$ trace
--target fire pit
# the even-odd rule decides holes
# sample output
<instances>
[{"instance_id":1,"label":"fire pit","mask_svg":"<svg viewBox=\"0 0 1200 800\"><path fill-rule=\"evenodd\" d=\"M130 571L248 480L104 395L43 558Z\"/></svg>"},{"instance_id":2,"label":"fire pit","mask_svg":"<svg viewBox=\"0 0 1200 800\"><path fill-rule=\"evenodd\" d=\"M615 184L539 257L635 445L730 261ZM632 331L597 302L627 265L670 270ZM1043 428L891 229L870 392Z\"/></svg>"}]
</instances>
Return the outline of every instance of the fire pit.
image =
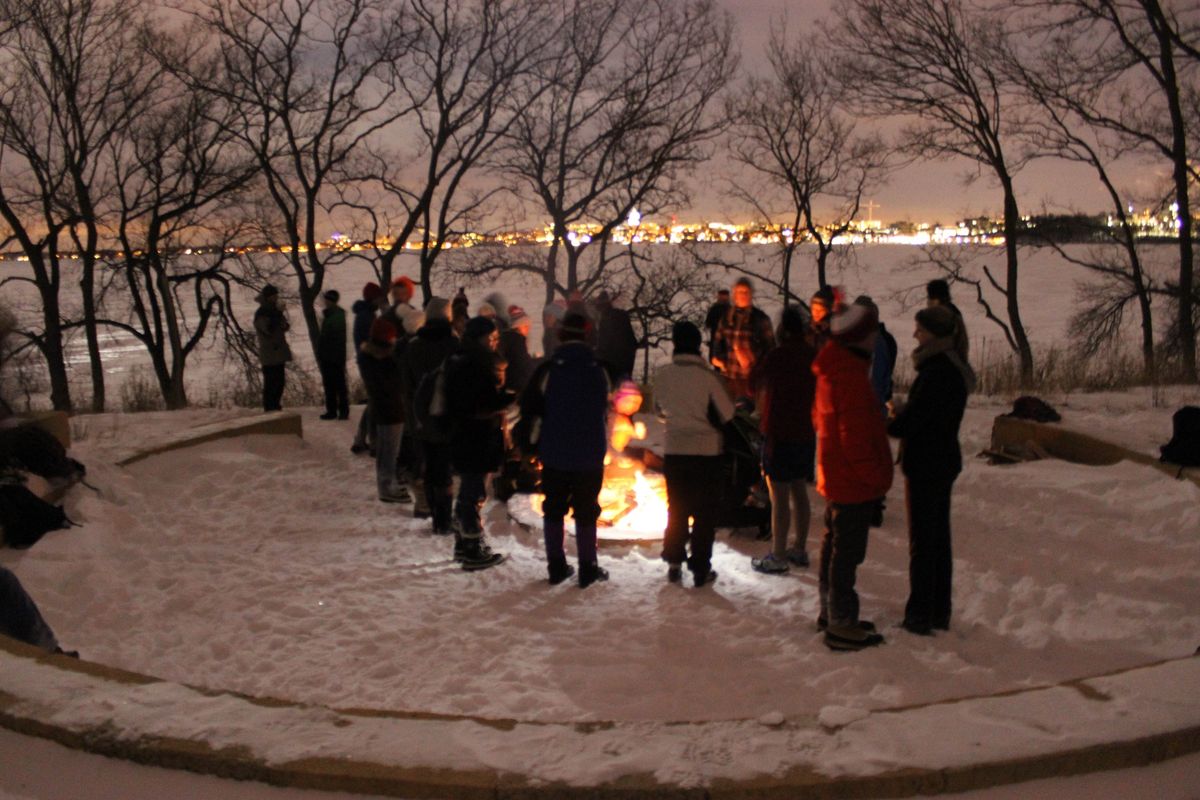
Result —
<instances>
[{"instance_id":1,"label":"fire pit","mask_svg":"<svg viewBox=\"0 0 1200 800\"><path fill-rule=\"evenodd\" d=\"M598 500L602 510L597 529L598 539L604 541L645 541L662 540L667 520L667 499L665 477L647 465L658 460L651 452L639 446L630 446L631 439L643 440L647 434L645 425L632 419L641 406L642 396L635 384L627 382L615 393L613 401L613 417L609 452L605 460L604 482ZM540 527L542 523L542 495L515 495L508 502L510 514L519 522L530 527ZM565 523L569 532L574 535L574 521L570 516Z\"/></svg>"}]
</instances>

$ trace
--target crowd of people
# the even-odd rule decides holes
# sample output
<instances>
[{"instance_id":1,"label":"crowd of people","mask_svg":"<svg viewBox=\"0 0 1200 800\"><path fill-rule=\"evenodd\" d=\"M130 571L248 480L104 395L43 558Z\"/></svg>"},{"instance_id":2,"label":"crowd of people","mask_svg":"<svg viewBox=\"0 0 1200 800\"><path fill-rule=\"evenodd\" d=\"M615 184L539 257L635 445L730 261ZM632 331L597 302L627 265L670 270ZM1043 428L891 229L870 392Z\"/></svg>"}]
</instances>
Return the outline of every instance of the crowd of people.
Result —
<instances>
[{"instance_id":1,"label":"crowd of people","mask_svg":"<svg viewBox=\"0 0 1200 800\"><path fill-rule=\"evenodd\" d=\"M771 503L771 551L752 559L752 568L770 576L809 566L808 534L812 513L808 484L824 499L824 532L819 551L820 628L832 650L858 650L884 642L875 625L862 617L855 585L871 527L881 525L894 467L889 435L899 441L910 541L910 591L902 626L912 634L931 635L950 626L952 569L950 510L952 487L962 465L957 433L973 385L965 326L944 280L927 284L927 306L915 314L914 380L904 404L892 398L892 378L899 349L869 296L849 300L825 286L807 304L786 304L777 325L754 302L754 286L743 278L718 296L707 316L708 354L703 356L704 332L689 320L674 323L672 360L655 371L649 390L665 430L663 461L668 510L662 553L668 582L681 583L686 566L695 587L713 584L712 554L719 507L722 454L734 416L752 414L761 432L761 471ZM495 495L506 498L523 463L539 465L548 581L556 585L576 576L581 588L610 578L597 559L597 531L614 393L632 375L639 342L627 313L605 292L589 302L577 295L544 309L543 358L530 355L531 322L524 310L493 293L479 303L473 316L463 289L451 300L433 297L418 311L412 281L402 275L386 289L369 282L352 308L354 354L369 399L350 449L375 456L378 499L387 503L412 503L414 516L430 519L433 533L453 538L453 557L468 571L487 569L505 560L487 541L481 514L491 481ZM328 420L348 419L345 362L346 323L337 292L326 292L319 351ZM263 364L264 410L279 409L288 325L272 286L261 291L255 322ZM574 517L578 570L567 559L565 517Z\"/></svg>"}]
</instances>

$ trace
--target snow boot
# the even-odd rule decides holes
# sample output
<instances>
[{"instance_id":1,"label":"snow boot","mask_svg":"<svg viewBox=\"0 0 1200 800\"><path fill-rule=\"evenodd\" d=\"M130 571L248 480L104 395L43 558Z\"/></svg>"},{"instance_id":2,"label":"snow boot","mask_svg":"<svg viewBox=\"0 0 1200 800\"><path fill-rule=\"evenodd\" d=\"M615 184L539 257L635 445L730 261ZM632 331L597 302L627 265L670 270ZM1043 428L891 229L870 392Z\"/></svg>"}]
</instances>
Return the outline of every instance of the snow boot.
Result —
<instances>
[{"instance_id":1,"label":"snow boot","mask_svg":"<svg viewBox=\"0 0 1200 800\"><path fill-rule=\"evenodd\" d=\"M551 585L558 585L576 574L575 568L567 562L565 558L560 561L553 561L548 564L548 580Z\"/></svg>"},{"instance_id":2,"label":"snow boot","mask_svg":"<svg viewBox=\"0 0 1200 800\"><path fill-rule=\"evenodd\" d=\"M883 644L885 639L880 633L866 630L859 624L853 624L849 626L830 625L825 631L824 640L826 646L835 651L858 651Z\"/></svg>"},{"instance_id":3,"label":"snow boot","mask_svg":"<svg viewBox=\"0 0 1200 800\"><path fill-rule=\"evenodd\" d=\"M869 632L876 632L876 627L871 621L865 620L859 620L857 624L863 630ZM818 616L816 623L818 631L823 632L828 628L828 623L826 617L822 616Z\"/></svg>"},{"instance_id":4,"label":"snow boot","mask_svg":"<svg viewBox=\"0 0 1200 800\"><path fill-rule=\"evenodd\" d=\"M408 489L404 484L398 483L379 494L379 500L386 503L396 503L405 504L413 502L413 498Z\"/></svg>"},{"instance_id":5,"label":"snow boot","mask_svg":"<svg viewBox=\"0 0 1200 800\"><path fill-rule=\"evenodd\" d=\"M790 568L787 559L779 559L772 553L760 558L752 558L751 564L753 569L761 573L779 575L786 574Z\"/></svg>"},{"instance_id":6,"label":"snow boot","mask_svg":"<svg viewBox=\"0 0 1200 800\"><path fill-rule=\"evenodd\" d=\"M425 494L423 481L419 480L414 480L412 486L412 494L414 498L414 518L421 519L427 519L432 516L432 511L430 507Z\"/></svg>"},{"instance_id":7,"label":"snow boot","mask_svg":"<svg viewBox=\"0 0 1200 800\"><path fill-rule=\"evenodd\" d=\"M669 583L678 584L682 583L682 569L681 565L675 564L671 564L668 568L667 578Z\"/></svg>"},{"instance_id":8,"label":"snow boot","mask_svg":"<svg viewBox=\"0 0 1200 800\"><path fill-rule=\"evenodd\" d=\"M465 540L464 554L461 562L463 571L480 571L497 565L505 560L505 555L493 552L482 538Z\"/></svg>"},{"instance_id":9,"label":"snow boot","mask_svg":"<svg viewBox=\"0 0 1200 800\"><path fill-rule=\"evenodd\" d=\"M718 573L714 570L709 569L707 571L693 574L693 582L695 588L700 588L711 585L718 579Z\"/></svg>"},{"instance_id":10,"label":"snow boot","mask_svg":"<svg viewBox=\"0 0 1200 800\"><path fill-rule=\"evenodd\" d=\"M810 560L806 551L801 548L789 548L786 552L786 560L796 567L806 568L810 566Z\"/></svg>"},{"instance_id":11,"label":"snow boot","mask_svg":"<svg viewBox=\"0 0 1200 800\"><path fill-rule=\"evenodd\" d=\"M595 562L581 562L579 566L579 575L578 582L581 589L586 588L592 584L599 581L607 581L609 578L609 573Z\"/></svg>"}]
</instances>

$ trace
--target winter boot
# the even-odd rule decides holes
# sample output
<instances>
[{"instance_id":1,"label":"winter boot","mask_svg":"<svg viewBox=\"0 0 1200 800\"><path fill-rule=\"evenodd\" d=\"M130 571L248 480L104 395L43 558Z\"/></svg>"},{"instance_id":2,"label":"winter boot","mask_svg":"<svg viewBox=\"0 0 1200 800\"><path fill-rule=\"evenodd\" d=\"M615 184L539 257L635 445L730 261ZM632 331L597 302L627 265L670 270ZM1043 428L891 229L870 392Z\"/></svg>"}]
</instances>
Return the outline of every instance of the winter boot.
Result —
<instances>
[{"instance_id":1,"label":"winter boot","mask_svg":"<svg viewBox=\"0 0 1200 800\"><path fill-rule=\"evenodd\" d=\"M379 492L379 500L386 503L396 503L405 504L413 502L413 498L408 489L405 485L401 483L393 484L388 490Z\"/></svg>"},{"instance_id":2,"label":"winter boot","mask_svg":"<svg viewBox=\"0 0 1200 800\"><path fill-rule=\"evenodd\" d=\"M607 581L609 578L609 573L595 562L580 562L579 569L579 576L578 580L580 588L586 588L592 584L599 581Z\"/></svg>"},{"instance_id":3,"label":"winter boot","mask_svg":"<svg viewBox=\"0 0 1200 800\"><path fill-rule=\"evenodd\" d=\"M850 625L831 625L826 629L824 639L826 646L835 651L857 651L884 644L884 637L879 633L866 630L860 625L855 623Z\"/></svg>"},{"instance_id":4,"label":"winter boot","mask_svg":"<svg viewBox=\"0 0 1200 800\"><path fill-rule=\"evenodd\" d=\"M668 568L667 578L669 583L678 584L682 582L682 567L678 564L671 564Z\"/></svg>"},{"instance_id":5,"label":"winter boot","mask_svg":"<svg viewBox=\"0 0 1200 800\"><path fill-rule=\"evenodd\" d=\"M772 552L764 557L758 558L752 558L752 568L757 571L762 573L779 575L786 574L790 569L788 560L777 558Z\"/></svg>"},{"instance_id":6,"label":"winter boot","mask_svg":"<svg viewBox=\"0 0 1200 800\"><path fill-rule=\"evenodd\" d=\"M548 564L548 580L551 585L558 585L576 574L576 570L564 559L553 561Z\"/></svg>"},{"instance_id":7,"label":"winter boot","mask_svg":"<svg viewBox=\"0 0 1200 800\"><path fill-rule=\"evenodd\" d=\"M693 573L693 581L695 588L699 588L714 584L718 577L718 573L714 570L709 569L708 571Z\"/></svg>"},{"instance_id":8,"label":"winter boot","mask_svg":"<svg viewBox=\"0 0 1200 800\"><path fill-rule=\"evenodd\" d=\"M480 571L498 565L506 559L503 554L493 552L482 538L465 540L465 552L461 563L464 571Z\"/></svg>"},{"instance_id":9,"label":"winter boot","mask_svg":"<svg viewBox=\"0 0 1200 800\"><path fill-rule=\"evenodd\" d=\"M869 632L876 632L876 627L871 621L865 620L859 620L857 624L863 630ZM817 617L816 624L818 631L823 632L827 630L828 626L828 622L825 616L822 615Z\"/></svg>"},{"instance_id":10,"label":"winter boot","mask_svg":"<svg viewBox=\"0 0 1200 800\"><path fill-rule=\"evenodd\" d=\"M789 548L786 552L786 557L788 562L797 567L806 568L810 566L810 559L805 549L795 548Z\"/></svg>"},{"instance_id":11,"label":"winter boot","mask_svg":"<svg viewBox=\"0 0 1200 800\"><path fill-rule=\"evenodd\" d=\"M426 519L432 516L432 511L430 507L425 494L423 481L419 480L414 480L412 486L412 494L414 498L414 517L418 519Z\"/></svg>"}]
</instances>

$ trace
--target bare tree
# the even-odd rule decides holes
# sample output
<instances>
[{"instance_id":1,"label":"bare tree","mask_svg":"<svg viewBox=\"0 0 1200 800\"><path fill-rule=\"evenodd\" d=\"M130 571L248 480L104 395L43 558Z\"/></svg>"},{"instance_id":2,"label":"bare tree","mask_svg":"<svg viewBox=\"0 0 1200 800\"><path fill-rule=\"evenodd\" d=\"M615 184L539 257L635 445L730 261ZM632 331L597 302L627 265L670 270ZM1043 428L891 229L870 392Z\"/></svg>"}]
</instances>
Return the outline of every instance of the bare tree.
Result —
<instances>
[{"instance_id":1,"label":"bare tree","mask_svg":"<svg viewBox=\"0 0 1200 800\"><path fill-rule=\"evenodd\" d=\"M855 122L841 110L841 93L815 43L799 39L788 42L785 25L777 25L768 46L769 75L752 77L726 102L727 116L734 121L731 147L734 160L750 173L751 180L734 180L733 195L754 209L763 220L774 221L782 215L787 219L779 235L784 303L788 304L794 255L805 238L817 244L816 262L818 287L827 287L827 261L835 240L850 230L866 193L878 187L886 179L890 154L880 136L857 133Z\"/></svg>"},{"instance_id":2,"label":"bare tree","mask_svg":"<svg viewBox=\"0 0 1200 800\"><path fill-rule=\"evenodd\" d=\"M551 243L545 262L497 263L494 268L524 270L538 275L545 284L546 300L576 291L587 294L604 282L604 270L613 256L609 246L613 233L635 210L647 217L684 196L680 175L708 157L707 146L723 131L727 122L711 108L735 68L730 21L710 0L566 0L558 16L547 22L556 30L551 60L541 68L541 84L531 82L516 99L522 112L508 134L498 165L508 177L530 191L550 221ZM581 270L581 255L594 246L598 253L586 275ZM560 272L559 255L565 256L565 276Z\"/></svg>"},{"instance_id":3,"label":"bare tree","mask_svg":"<svg viewBox=\"0 0 1200 800\"><path fill-rule=\"evenodd\" d=\"M545 89L533 73L544 56L550 30L543 24L551 7L543 0L409 0L410 15L422 32L405 54L403 67L398 71L399 98L412 112L399 127L404 146L373 145L345 171L347 179L341 188L342 205L369 221L370 258L383 285L391 281L395 260L416 239L419 245L420 281L426 300L432 293L432 269L443 248L479 226L502 189L498 181L470 181L491 151L513 126L518 114L515 97L519 87L526 100Z\"/></svg>"},{"instance_id":4,"label":"bare tree","mask_svg":"<svg viewBox=\"0 0 1200 800\"><path fill-rule=\"evenodd\" d=\"M239 110L233 130L254 154L272 212L265 235L285 254L295 279L301 308L314 354L320 330L316 307L330 260L341 257L335 250L322 249L318 231L327 224L327 209L337 202L332 181L369 140L410 110L396 101L399 88L395 67L415 38L402 5L382 0L210 0L207 8L196 13L214 35L221 68L216 76L187 76L204 89L235 105Z\"/></svg>"},{"instance_id":5,"label":"bare tree","mask_svg":"<svg viewBox=\"0 0 1200 800\"><path fill-rule=\"evenodd\" d=\"M0 56L4 66L0 80L0 214L29 261L32 277L9 277L5 281L27 281L36 287L42 304L40 329L21 332L42 353L48 367L53 407L68 410L72 407L64 350L64 332L72 327L84 327L91 366L93 410L105 407L104 376L97 323L96 262L102 245L104 205L111 192L111 179L98 156L102 149L138 114L155 79L155 65L139 42L145 21L135 0L2 0L0 17L15 21L0 39ZM64 260L77 256L82 319L72 321L63 318Z\"/></svg>"},{"instance_id":6,"label":"bare tree","mask_svg":"<svg viewBox=\"0 0 1200 800\"><path fill-rule=\"evenodd\" d=\"M1021 224L1013 177L1027 161L1026 155L1011 148L1015 120L1010 88L995 56L996 37L994 21L971 10L962 0L850 0L833 37L839 52L840 74L860 111L870 114L909 117L915 121L904 131L903 144L914 155L925 157L962 157L989 171L1002 189L1006 264L1003 284L1011 342L1020 360L1021 379L1025 384L1033 379L1034 359L1018 303L1018 241Z\"/></svg>"},{"instance_id":7,"label":"bare tree","mask_svg":"<svg viewBox=\"0 0 1200 800\"><path fill-rule=\"evenodd\" d=\"M235 278L229 274L228 261L246 227L237 217L238 197L257 174L258 164L231 131L237 109L224 99L200 90L174 77L183 73L217 74L220 65L200 60L184 36L174 37L159 29L151 46L170 67L155 87L152 102L106 150L116 189L115 232L119 246L107 265L115 290L104 324L130 334L145 347L167 409L184 408L188 403L184 378L188 358L203 340L215 315L228 313L230 288Z\"/></svg>"},{"instance_id":8,"label":"bare tree","mask_svg":"<svg viewBox=\"0 0 1200 800\"><path fill-rule=\"evenodd\" d=\"M1058 98L1081 120L1171 164L1180 258L1178 282L1175 291L1177 318L1173 326L1179 339L1182 370L1189 381L1197 380L1193 221L1189 184L1197 178L1191 138L1196 121L1196 70L1200 68L1200 9L1193 4L1164 4L1154 0L1022 0L1018 5L1037 16L1029 29L1041 36L1046 57L1042 66L1058 84L1077 87L1071 95Z\"/></svg>"}]
</instances>

